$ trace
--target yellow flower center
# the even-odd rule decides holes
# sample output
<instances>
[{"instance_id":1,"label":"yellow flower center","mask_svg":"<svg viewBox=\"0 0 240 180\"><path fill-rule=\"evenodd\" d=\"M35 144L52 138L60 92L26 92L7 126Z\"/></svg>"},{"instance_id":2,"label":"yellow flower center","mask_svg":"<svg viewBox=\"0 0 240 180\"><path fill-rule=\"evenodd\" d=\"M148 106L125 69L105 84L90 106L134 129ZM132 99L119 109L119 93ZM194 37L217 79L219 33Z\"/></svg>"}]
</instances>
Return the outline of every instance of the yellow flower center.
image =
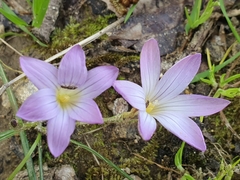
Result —
<instances>
[{"instance_id":1,"label":"yellow flower center","mask_svg":"<svg viewBox=\"0 0 240 180\"><path fill-rule=\"evenodd\" d=\"M146 110L146 112L150 114L154 108L155 106L155 104L150 102L148 103L146 104L148 104Z\"/></svg>"},{"instance_id":2,"label":"yellow flower center","mask_svg":"<svg viewBox=\"0 0 240 180\"><path fill-rule=\"evenodd\" d=\"M59 101L61 104L64 103L68 103L70 99L70 96L68 95L62 94L64 95L59 95L59 98L58 96Z\"/></svg>"},{"instance_id":3,"label":"yellow flower center","mask_svg":"<svg viewBox=\"0 0 240 180\"><path fill-rule=\"evenodd\" d=\"M80 94L74 89L70 89L60 88L57 92L56 98L58 103L59 103L62 108L65 108L72 104L73 104L79 100Z\"/></svg>"}]
</instances>

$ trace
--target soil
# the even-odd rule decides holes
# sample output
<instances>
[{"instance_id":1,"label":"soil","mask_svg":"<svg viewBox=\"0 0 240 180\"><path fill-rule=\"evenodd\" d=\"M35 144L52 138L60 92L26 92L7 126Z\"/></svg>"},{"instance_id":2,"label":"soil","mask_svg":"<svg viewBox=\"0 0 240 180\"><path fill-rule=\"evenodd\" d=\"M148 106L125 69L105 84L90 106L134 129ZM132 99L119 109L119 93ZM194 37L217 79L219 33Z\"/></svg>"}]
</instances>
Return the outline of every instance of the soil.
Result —
<instances>
[{"instance_id":1,"label":"soil","mask_svg":"<svg viewBox=\"0 0 240 180\"><path fill-rule=\"evenodd\" d=\"M207 70L206 47L210 50L212 63L218 64L229 47L236 41L228 25L219 8L215 9L210 19L203 24L186 35L184 31L185 20L184 11L185 6L192 8L192 0L174 0L168 1L160 0L139 1L139 6L126 24L122 24L105 35L84 47L86 53L88 69L105 64L111 64L117 66L120 70L119 77L140 84L139 55L143 43L150 38L154 38L158 40L161 53L162 69L163 73L173 65L176 61L189 54L195 52L203 53L202 63L199 72ZM119 118L118 121L105 123L104 125L86 125L78 124L71 138L84 144L89 144L91 147L137 179L178 179L183 175L174 164L174 156L181 145L181 141L158 124L158 129L150 141L143 141L138 133L137 124L137 119L123 119ZM42 37L44 42L49 42L47 48L39 45L9 22L1 16L0 21L4 26L6 31L17 29L20 36L5 37L5 41L22 54L40 59L46 59L95 33L113 22L117 20L124 7L115 0L109 1L82 1L73 0L69 1L63 0L58 10L59 14L57 19L51 24L45 24L49 37ZM240 113L240 99L237 95L234 99L228 99L233 103L222 112L205 118L201 124L198 118L193 119L203 131L207 146L207 151L203 153L186 144L183 156L183 167L197 180L213 178L229 169L233 174L232 179L238 180L240 176L240 166L233 167L233 162L237 161L240 151L240 123L239 119ZM71 177L74 179L124 179L118 173L103 161L96 161L92 154L74 145L70 144L64 153L59 158L54 158L49 152L46 141L46 137L43 133L42 140L44 166L50 168L45 172L51 175L45 179L57 179L55 173L57 168L64 165L73 167L76 174ZM16 135L0 142L0 180L5 179L12 173L24 157L19 136ZM111 117L119 112L132 109L113 89L109 89L96 99L104 117ZM20 75L19 55L4 44L0 44L0 59L8 68L4 67L8 79L11 80ZM15 121L15 115L10 106L2 105L6 103L4 98L0 98L0 133L13 128L18 130L19 126L11 126ZM234 23L235 28L240 32L240 15L239 11L240 5L238 1L230 0L225 3L228 12L232 12L231 19ZM190 93L208 95L213 95L216 90L202 82L197 82L189 86L184 93ZM239 58L218 73L217 77L225 73L232 74L239 74ZM32 128L26 131L31 145L34 141L38 131ZM229 54L227 60L240 51L240 44L234 44L232 50ZM17 5L29 11L29 8L24 0L17 0ZM38 155L36 150L32 157L37 166ZM24 18L32 17L27 13L17 12ZM26 175L19 174L18 179L27 179ZM14 93L18 90L13 85ZM110 7L111 3L115 3L114 7ZM60 58L53 62L58 63ZM0 85L4 84L0 80ZM19 105L23 102L19 100ZM111 10L115 11L116 15Z\"/></svg>"}]
</instances>

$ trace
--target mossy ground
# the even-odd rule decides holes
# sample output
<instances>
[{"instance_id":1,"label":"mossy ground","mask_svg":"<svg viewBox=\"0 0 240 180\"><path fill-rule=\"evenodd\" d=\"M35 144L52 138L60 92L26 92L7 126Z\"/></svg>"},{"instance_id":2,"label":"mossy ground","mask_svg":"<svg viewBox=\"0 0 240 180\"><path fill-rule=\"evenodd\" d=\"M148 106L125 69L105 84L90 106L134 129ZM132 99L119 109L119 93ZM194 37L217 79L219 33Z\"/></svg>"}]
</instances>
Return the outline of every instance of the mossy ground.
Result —
<instances>
[{"instance_id":1,"label":"mossy ground","mask_svg":"<svg viewBox=\"0 0 240 180\"><path fill-rule=\"evenodd\" d=\"M86 140L90 146L104 157L112 161L122 169L129 168L131 173L137 175L143 179L166 179L170 172L173 177L179 177L179 174L174 173L171 169L177 171L174 165L174 157L181 144L180 140L168 132L163 128L159 127L152 139L148 142L138 139L137 126L136 121L128 120L104 125L78 125L72 138L82 143L86 144ZM204 122L206 130L212 134L219 145L215 146L207 139L208 149L204 155L187 145L184 151L183 163L188 171L196 178L211 177L211 173L217 173L223 157L227 159L227 163L231 163L233 156L228 156L224 153L222 148L227 149L229 153L233 151L235 146L233 143L236 139L231 132L220 119L219 114L209 117ZM122 176L104 162L97 163L92 154L74 145L70 145L64 153L57 159L50 158L48 153L45 154L45 160L49 166L55 166L59 164L72 164L77 174L80 179L97 179L103 175L105 179L122 179ZM52 37L53 42L50 46L51 51L55 50L60 51L86 38L107 26L109 18L114 17L111 15L105 17L89 18L80 23L76 22L72 18L68 25L63 30L56 29ZM131 62L139 62L139 56L131 54L129 55L122 53L110 53L109 53L89 58L88 57L87 64L88 69L93 68L103 63L107 63L122 67L127 65ZM104 117L109 117L113 115L107 107L106 103L115 99L117 95L113 89L109 89L95 100L99 106ZM234 131L239 132L240 127L238 119L239 113L239 100L235 99L230 107L225 113L229 120L230 124L234 125ZM135 138L127 138L111 137L118 126L125 127L133 126ZM129 78L122 74L120 78L126 79ZM153 162L160 164L163 168L156 166ZM89 45L88 48L93 48L93 45ZM103 37L101 40L106 40L106 37Z\"/></svg>"},{"instance_id":2,"label":"mossy ground","mask_svg":"<svg viewBox=\"0 0 240 180\"><path fill-rule=\"evenodd\" d=\"M180 177L180 175L170 170L177 170L174 164L174 157L181 144L181 141L163 128L159 127L157 131L149 142L145 142L139 138L137 131L137 121L126 119L125 121L102 125L77 125L72 138L86 145L86 141L90 144L92 148L101 154L102 156L107 158L123 169L129 168L131 173L137 175L143 179L166 179L171 172L173 177ZM183 162L185 168L197 179L201 179L204 177L212 177L211 173L216 175L222 160L226 161L226 167L237 156L236 147L238 140L227 127L220 118L219 114L205 118L204 127L209 134L214 137L215 142L212 142L206 138L208 149L204 154L194 149L187 145L184 151ZM71 144L63 154L58 158L54 159L49 152L46 142L44 142L44 161L50 166L59 166L62 164L69 164L73 166L76 171L77 175L80 179L98 179L103 175L105 179L123 179L117 172L104 162L100 160L100 165L97 163L92 154L76 146ZM97 32L108 25L109 20L115 15L108 15L106 16L100 16L90 17L79 22L73 19L70 20L68 25L63 29L56 29L52 36L52 42L48 48L33 46L30 48L38 49L40 56L44 59L84 39ZM130 62L139 62L139 55L123 53L118 53L108 52L108 53L92 57L87 57L87 67L90 69L104 63L109 63L119 67L127 66ZM239 134L240 132L240 121L238 120L239 114L240 103L238 98L231 99L232 103L224 112L234 130ZM109 89L95 100L99 106L104 117L109 117L113 115L107 107L107 102L112 101L118 96L113 89ZM118 136L116 130L126 128L133 136L123 138ZM91 49L99 42L108 39L104 36L97 41L87 46L86 49ZM127 75L123 73L118 77L124 79L128 79ZM162 168L153 163L161 164Z\"/></svg>"}]
</instances>

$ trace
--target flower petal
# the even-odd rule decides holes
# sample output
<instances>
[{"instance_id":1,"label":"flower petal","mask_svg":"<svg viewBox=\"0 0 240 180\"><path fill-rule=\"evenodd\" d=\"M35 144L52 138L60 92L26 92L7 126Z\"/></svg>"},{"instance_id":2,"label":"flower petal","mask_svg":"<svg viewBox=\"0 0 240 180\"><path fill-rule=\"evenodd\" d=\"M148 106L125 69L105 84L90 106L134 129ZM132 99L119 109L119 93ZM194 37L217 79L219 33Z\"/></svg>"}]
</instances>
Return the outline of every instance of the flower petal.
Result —
<instances>
[{"instance_id":1,"label":"flower petal","mask_svg":"<svg viewBox=\"0 0 240 180\"><path fill-rule=\"evenodd\" d=\"M113 66L101 66L99 67L93 68L92 70L88 71L87 79L85 83L80 87L81 95L82 96L93 99L100 95L104 91L112 86L118 75L119 69Z\"/></svg>"},{"instance_id":2,"label":"flower petal","mask_svg":"<svg viewBox=\"0 0 240 180\"><path fill-rule=\"evenodd\" d=\"M52 65L46 62L33 58L23 56L21 57L20 58L20 64L22 69L26 75L35 86L39 89L48 88L55 89L59 86L57 80L57 68L56 68Z\"/></svg>"},{"instance_id":3,"label":"flower petal","mask_svg":"<svg viewBox=\"0 0 240 180\"><path fill-rule=\"evenodd\" d=\"M60 109L60 108L56 101L56 94L54 90L50 89L41 89L29 97L22 105L19 109L16 115L21 118L25 120L31 121L35 121L48 120L54 117L59 113Z\"/></svg>"},{"instance_id":4,"label":"flower petal","mask_svg":"<svg viewBox=\"0 0 240 180\"><path fill-rule=\"evenodd\" d=\"M150 99L147 97L151 94L155 87L160 77L160 53L158 45L158 42L154 39L149 39L144 45L141 52L140 58L140 62L141 78L142 86L146 95L147 99Z\"/></svg>"},{"instance_id":5,"label":"flower petal","mask_svg":"<svg viewBox=\"0 0 240 180\"><path fill-rule=\"evenodd\" d=\"M54 157L56 157L60 156L67 147L70 141L70 137L73 132L74 132L75 126L75 121L69 117L65 111L60 111L56 117L48 121L47 126L47 139L49 148Z\"/></svg>"},{"instance_id":6,"label":"flower petal","mask_svg":"<svg viewBox=\"0 0 240 180\"><path fill-rule=\"evenodd\" d=\"M160 104L158 108L157 109L163 113L165 112L180 113L184 114L186 116L192 116L190 117L199 116L204 116L213 114L220 111L230 104L230 101L224 99L216 98L209 97L200 95L180 95L170 100L164 104Z\"/></svg>"},{"instance_id":7,"label":"flower petal","mask_svg":"<svg viewBox=\"0 0 240 180\"><path fill-rule=\"evenodd\" d=\"M166 129L190 145L202 151L205 151L206 149L206 145L201 131L197 124L194 121L187 117L183 116L178 116L171 114L162 114L154 116Z\"/></svg>"},{"instance_id":8,"label":"flower petal","mask_svg":"<svg viewBox=\"0 0 240 180\"><path fill-rule=\"evenodd\" d=\"M101 113L96 103L91 99L81 99L81 100L73 105L67 110L69 115L72 119L90 124L102 124L103 122L102 114Z\"/></svg>"},{"instance_id":9,"label":"flower petal","mask_svg":"<svg viewBox=\"0 0 240 180\"><path fill-rule=\"evenodd\" d=\"M178 62L168 70L160 80L157 85L154 92L151 100L153 101L157 99L163 103L164 103L169 100L178 95L184 90L194 77L198 70L201 62L201 54L197 53L196 54L187 56Z\"/></svg>"},{"instance_id":10,"label":"flower petal","mask_svg":"<svg viewBox=\"0 0 240 180\"><path fill-rule=\"evenodd\" d=\"M116 91L121 95L122 95L124 99L134 107L137 109L141 110L145 110L146 108L145 99L145 95L143 89L143 88L136 84L128 81L122 80L118 80L114 82L113 86Z\"/></svg>"},{"instance_id":11,"label":"flower petal","mask_svg":"<svg viewBox=\"0 0 240 180\"><path fill-rule=\"evenodd\" d=\"M156 120L150 115L144 111L139 111L139 116L138 114L139 119L138 126L139 132L142 138L147 141L148 140L150 140L156 129Z\"/></svg>"},{"instance_id":12,"label":"flower petal","mask_svg":"<svg viewBox=\"0 0 240 180\"><path fill-rule=\"evenodd\" d=\"M67 52L62 59L58 70L58 81L61 86L70 87L78 87L83 84L86 80L87 76L87 71L85 59L85 54L81 47L78 45L76 45Z\"/></svg>"}]
</instances>

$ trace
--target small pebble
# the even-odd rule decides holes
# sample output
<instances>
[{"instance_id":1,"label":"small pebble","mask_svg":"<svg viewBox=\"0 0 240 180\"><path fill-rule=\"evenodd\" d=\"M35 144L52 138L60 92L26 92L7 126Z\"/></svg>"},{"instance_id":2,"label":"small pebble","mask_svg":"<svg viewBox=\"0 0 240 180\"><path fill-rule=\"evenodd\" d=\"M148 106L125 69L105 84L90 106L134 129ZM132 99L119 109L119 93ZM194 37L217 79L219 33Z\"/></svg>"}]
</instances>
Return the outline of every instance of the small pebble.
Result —
<instances>
[{"instance_id":1,"label":"small pebble","mask_svg":"<svg viewBox=\"0 0 240 180\"><path fill-rule=\"evenodd\" d=\"M127 102L122 98L117 98L114 102L114 104L112 108L113 115L123 114L121 113L126 112L127 112L129 108L129 106Z\"/></svg>"},{"instance_id":2,"label":"small pebble","mask_svg":"<svg viewBox=\"0 0 240 180\"><path fill-rule=\"evenodd\" d=\"M68 165L64 165L62 166L58 169L55 172L54 180L75 180L76 176L75 172L72 166Z\"/></svg>"}]
</instances>

